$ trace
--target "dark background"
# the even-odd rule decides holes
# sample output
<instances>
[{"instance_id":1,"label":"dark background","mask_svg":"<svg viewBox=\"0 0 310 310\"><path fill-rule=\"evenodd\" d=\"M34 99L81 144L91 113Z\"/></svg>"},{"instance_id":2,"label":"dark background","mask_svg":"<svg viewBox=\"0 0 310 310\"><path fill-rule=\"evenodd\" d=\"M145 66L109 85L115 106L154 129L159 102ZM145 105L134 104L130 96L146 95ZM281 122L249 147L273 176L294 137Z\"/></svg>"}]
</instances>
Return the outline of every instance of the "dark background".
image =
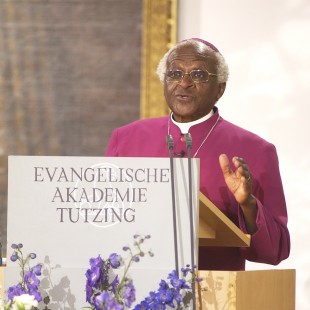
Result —
<instances>
[{"instance_id":1,"label":"dark background","mask_svg":"<svg viewBox=\"0 0 310 310\"><path fill-rule=\"evenodd\" d=\"M6 246L7 196L7 155L50 155L73 156L103 156L110 134L114 128L139 118L142 21L143 0L49 0L9 1L1 0L0 5L0 187L0 238L4 251Z\"/></svg>"}]
</instances>

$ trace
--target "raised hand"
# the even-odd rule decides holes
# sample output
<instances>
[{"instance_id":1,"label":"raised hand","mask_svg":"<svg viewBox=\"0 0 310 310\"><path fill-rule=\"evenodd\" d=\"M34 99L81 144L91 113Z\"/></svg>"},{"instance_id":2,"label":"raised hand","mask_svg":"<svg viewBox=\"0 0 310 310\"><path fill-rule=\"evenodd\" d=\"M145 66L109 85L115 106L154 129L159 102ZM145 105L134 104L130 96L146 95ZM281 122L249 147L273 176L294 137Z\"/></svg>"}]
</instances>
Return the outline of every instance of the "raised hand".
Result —
<instances>
[{"instance_id":1,"label":"raised hand","mask_svg":"<svg viewBox=\"0 0 310 310\"><path fill-rule=\"evenodd\" d=\"M219 158L220 167L221 167L225 181L227 186L234 196L236 200L239 204L243 212L247 228L249 233L253 233L257 230L256 221L257 209L256 200L253 196L251 192L252 184L252 176L249 168L245 161L241 158L236 156L231 159L235 169L231 169L230 165L229 160L226 154L221 154Z\"/></svg>"}]
</instances>

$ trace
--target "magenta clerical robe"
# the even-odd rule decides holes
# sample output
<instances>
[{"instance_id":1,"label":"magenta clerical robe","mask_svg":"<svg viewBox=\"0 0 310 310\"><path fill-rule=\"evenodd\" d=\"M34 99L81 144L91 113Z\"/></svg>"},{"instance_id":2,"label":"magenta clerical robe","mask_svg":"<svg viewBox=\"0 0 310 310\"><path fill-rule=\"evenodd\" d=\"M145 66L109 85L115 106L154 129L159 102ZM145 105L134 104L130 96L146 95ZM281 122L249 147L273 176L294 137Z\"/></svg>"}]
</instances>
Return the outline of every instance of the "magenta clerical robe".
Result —
<instances>
[{"instance_id":1,"label":"magenta clerical robe","mask_svg":"<svg viewBox=\"0 0 310 310\"><path fill-rule=\"evenodd\" d=\"M192 156L199 149L196 157L200 159L200 191L206 196L243 231L247 233L241 209L234 197L226 186L218 160L220 154L225 153L231 159L234 155L244 158L250 168L253 178L252 192L257 201L258 212L256 222L259 229L252 235L250 248L232 248L200 247L199 252L199 270L245 270L245 260L276 265L289 256L290 247L290 238L287 226L287 215L286 204L279 169L278 159L275 147L260 137L229 122L220 117L217 107L213 116L205 122L192 126L189 131L193 141ZM169 130L174 140L176 154L185 151L185 158L188 154L179 128L169 120L169 116L158 118L140 120L120 128L115 129L112 135L106 151L106 156L129 157L169 157L169 152L166 143L166 137ZM218 122L206 140L202 143L219 117Z\"/></svg>"}]
</instances>

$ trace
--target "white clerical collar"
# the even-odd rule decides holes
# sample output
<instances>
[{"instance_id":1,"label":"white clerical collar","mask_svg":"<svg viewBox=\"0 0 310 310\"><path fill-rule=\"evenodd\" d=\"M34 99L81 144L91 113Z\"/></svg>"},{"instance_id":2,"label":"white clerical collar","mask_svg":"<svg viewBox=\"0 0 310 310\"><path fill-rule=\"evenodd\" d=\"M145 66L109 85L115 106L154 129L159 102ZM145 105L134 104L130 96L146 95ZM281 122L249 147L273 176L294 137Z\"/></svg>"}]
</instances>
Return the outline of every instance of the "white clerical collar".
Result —
<instances>
[{"instance_id":1,"label":"white clerical collar","mask_svg":"<svg viewBox=\"0 0 310 310\"><path fill-rule=\"evenodd\" d=\"M194 125L200 124L201 123L205 121L211 117L214 113L213 109L212 111L211 109L210 113L199 119L191 122L184 123L176 122L173 118L173 113L171 113L170 117L172 122L177 126L178 126L182 134L184 134L188 133L190 128Z\"/></svg>"}]
</instances>

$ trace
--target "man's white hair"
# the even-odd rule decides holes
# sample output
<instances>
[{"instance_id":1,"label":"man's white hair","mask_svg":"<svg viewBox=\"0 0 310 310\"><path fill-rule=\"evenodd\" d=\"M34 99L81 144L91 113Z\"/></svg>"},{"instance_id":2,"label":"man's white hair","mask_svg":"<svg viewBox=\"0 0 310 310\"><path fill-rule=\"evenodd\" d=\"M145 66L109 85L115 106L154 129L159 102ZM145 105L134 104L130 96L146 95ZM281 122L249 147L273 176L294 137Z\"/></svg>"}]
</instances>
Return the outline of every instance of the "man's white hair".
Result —
<instances>
[{"instance_id":1,"label":"man's white hair","mask_svg":"<svg viewBox=\"0 0 310 310\"><path fill-rule=\"evenodd\" d=\"M162 58L159 63L157 67L157 74L161 82L164 83L166 71L167 71L167 62L168 58L173 51L178 48L182 46L189 45L196 47L198 52L204 54L208 52L213 53L217 61L217 72L211 72L217 74L218 83L223 83L227 82L229 74L229 69L227 64L223 56L218 52L213 49L209 46L202 42L198 41L194 39L189 39L180 42L170 49Z\"/></svg>"}]
</instances>

